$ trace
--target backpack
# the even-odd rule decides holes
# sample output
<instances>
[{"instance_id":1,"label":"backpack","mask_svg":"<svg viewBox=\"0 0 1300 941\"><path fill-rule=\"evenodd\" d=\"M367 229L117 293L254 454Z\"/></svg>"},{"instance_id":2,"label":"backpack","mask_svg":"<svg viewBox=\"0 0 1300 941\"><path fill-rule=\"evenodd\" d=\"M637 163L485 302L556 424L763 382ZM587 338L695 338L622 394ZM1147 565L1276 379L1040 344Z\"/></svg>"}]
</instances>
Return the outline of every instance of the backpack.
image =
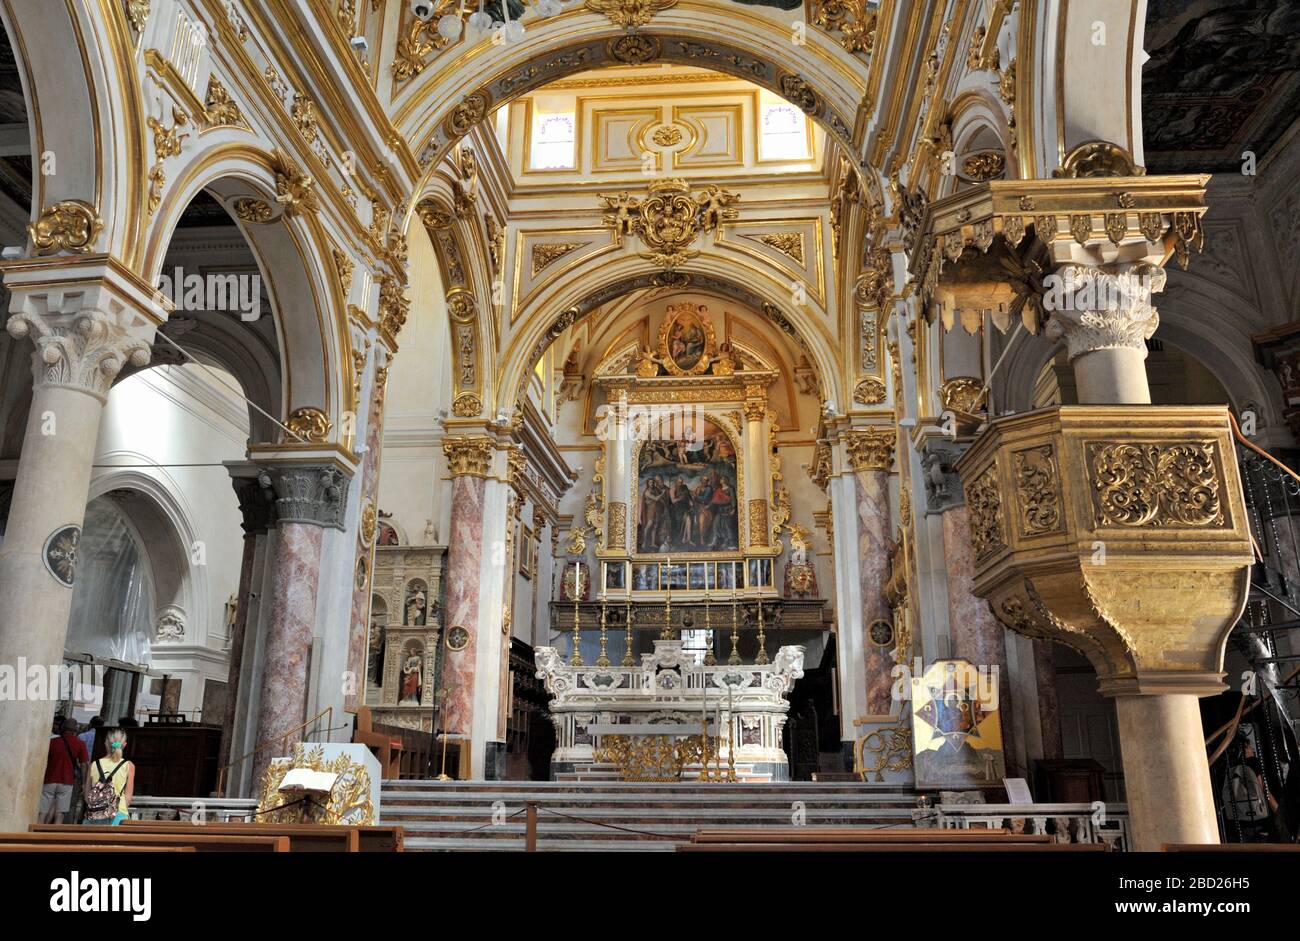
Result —
<instances>
[{"instance_id":1,"label":"backpack","mask_svg":"<svg viewBox=\"0 0 1300 941\"><path fill-rule=\"evenodd\" d=\"M121 799L112 784L113 776L127 763L124 759L106 776L103 771L99 759L94 764L100 780L92 785L86 799L86 820L105 820L113 818L118 812Z\"/></svg>"}]
</instances>

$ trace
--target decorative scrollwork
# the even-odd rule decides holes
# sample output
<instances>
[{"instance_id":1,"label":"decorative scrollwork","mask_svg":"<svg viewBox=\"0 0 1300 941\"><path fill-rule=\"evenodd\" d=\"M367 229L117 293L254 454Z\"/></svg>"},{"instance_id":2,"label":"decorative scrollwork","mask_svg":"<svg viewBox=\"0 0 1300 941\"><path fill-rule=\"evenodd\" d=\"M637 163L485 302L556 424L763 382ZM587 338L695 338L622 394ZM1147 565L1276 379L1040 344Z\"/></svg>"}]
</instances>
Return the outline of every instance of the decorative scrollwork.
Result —
<instances>
[{"instance_id":1,"label":"decorative scrollwork","mask_svg":"<svg viewBox=\"0 0 1300 941\"><path fill-rule=\"evenodd\" d=\"M989 467L966 486L965 491L970 521L972 545L977 561L1005 547L1005 531L1001 498L997 482L995 467Z\"/></svg>"},{"instance_id":2,"label":"decorative scrollwork","mask_svg":"<svg viewBox=\"0 0 1300 941\"><path fill-rule=\"evenodd\" d=\"M1034 536L1059 530L1061 522L1059 479L1052 444L1013 452L1013 470L1016 482L1020 529L1025 536Z\"/></svg>"},{"instance_id":3,"label":"decorative scrollwork","mask_svg":"<svg viewBox=\"0 0 1300 941\"><path fill-rule=\"evenodd\" d=\"M1090 443L1088 447L1089 476L1092 482L1098 523L1132 527L1152 525L1204 527L1224 525L1223 505L1220 497L1221 479L1214 441L1197 443Z\"/></svg>"}]
</instances>

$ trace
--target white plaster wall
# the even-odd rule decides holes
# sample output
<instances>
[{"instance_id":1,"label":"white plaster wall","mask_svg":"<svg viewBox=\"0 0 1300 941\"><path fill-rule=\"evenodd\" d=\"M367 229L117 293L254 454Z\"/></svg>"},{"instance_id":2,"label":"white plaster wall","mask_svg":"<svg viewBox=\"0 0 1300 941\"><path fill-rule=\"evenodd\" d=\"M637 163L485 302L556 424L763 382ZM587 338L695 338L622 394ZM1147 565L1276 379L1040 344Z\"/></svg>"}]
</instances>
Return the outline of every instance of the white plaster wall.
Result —
<instances>
[{"instance_id":1,"label":"white plaster wall","mask_svg":"<svg viewBox=\"0 0 1300 941\"><path fill-rule=\"evenodd\" d=\"M203 678L227 679L225 604L237 590L244 543L237 501L223 461L243 459L248 438L248 413L233 377L223 371L194 365L155 367L120 381L110 393L97 444L92 493L113 488L117 480L133 476L148 476L183 519L183 543L189 546L190 599L184 643L153 645L154 668L182 678L181 710L197 709L201 706ZM147 552L174 552L174 546L145 545Z\"/></svg>"},{"instance_id":2,"label":"white plaster wall","mask_svg":"<svg viewBox=\"0 0 1300 941\"><path fill-rule=\"evenodd\" d=\"M392 362L388 379L382 443L383 450L379 489L379 508L391 514L413 544L422 544L427 521L433 519L440 541L449 530L450 508L443 497L447 484L440 418L446 416L452 396L450 342L443 285L431 243L422 228L417 226L409 237L411 314L400 338L400 347Z\"/></svg>"}]
</instances>

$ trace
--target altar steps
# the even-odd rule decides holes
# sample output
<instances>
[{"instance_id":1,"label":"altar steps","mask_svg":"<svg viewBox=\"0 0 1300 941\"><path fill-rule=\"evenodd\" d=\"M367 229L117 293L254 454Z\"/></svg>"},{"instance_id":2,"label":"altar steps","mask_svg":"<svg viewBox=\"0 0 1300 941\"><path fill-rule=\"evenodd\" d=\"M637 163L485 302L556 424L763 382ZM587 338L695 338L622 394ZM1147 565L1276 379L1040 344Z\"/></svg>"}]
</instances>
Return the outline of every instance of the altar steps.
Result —
<instances>
[{"instance_id":1,"label":"altar steps","mask_svg":"<svg viewBox=\"0 0 1300 941\"><path fill-rule=\"evenodd\" d=\"M670 851L703 826L789 826L798 820L809 826L912 827L916 796L867 785L788 782L773 784L646 784L619 782L473 782L389 781L383 787L381 822L405 827L407 850L523 850L526 841L525 802L534 801L540 806L538 850L561 851Z\"/></svg>"}]
</instances>

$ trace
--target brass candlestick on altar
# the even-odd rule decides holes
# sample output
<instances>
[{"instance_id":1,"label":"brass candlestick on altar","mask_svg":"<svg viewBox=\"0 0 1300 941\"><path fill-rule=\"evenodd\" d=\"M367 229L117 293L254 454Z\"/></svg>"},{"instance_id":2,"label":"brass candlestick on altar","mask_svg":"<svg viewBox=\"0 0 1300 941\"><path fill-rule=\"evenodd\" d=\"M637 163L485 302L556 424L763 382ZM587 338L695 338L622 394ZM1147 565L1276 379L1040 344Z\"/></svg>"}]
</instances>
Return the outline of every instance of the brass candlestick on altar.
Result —
<instances>
[{"instance_id":1,"label":"brass candlestick on altar","mask_svg":"<svg viewBox=\"0 0 1300 941\"><path fill-rule=\"evenodd\" d=\"M712 635L711 622L711 611L710 602L706 586L705 602L706 630L709 646L704 659L705 665L710 666L716 665L716 658L714 648L714 639Z\"/></svg>"},{"instance_id":2,"label":"brass candlestick on altar","mask_svg":"<svg viewBox=\"0 0 1300 941\"><path fill-rule=\"evenodd\" d=\"M632 651L633 645L633 612L630 595L630 593L626 601L625 614L625 653L622 659L622 666L627 667L635 666L635 662Z\"/></svg>"},{"instance_id":3,"label":"brass candlestick on altar","mask_svg":"<svg viewBox=\"0 0 1300 941\"><path fill-rule=\"evenodd\" d=\"M730 665L741 665L741 658L738 649L739 635L738 631L737 610L737 593L733 586L731 613L732 628L731 641L731 652L728 661Z\"/></svg>"},{"instance_id":4,"label":"brass candlestick on altar","mask_svg":"<svg viewBox=\"0 0 1300 941\"><path fill-rule=\"evenodd\" d=\"M767 664L769 661L765 648L765 637L763 613L763 603L760 599L758 603L758 650L755 661L756 664Z\"/></svg>"},{"instance_id":5,"label":"brass candlestick on altar","mask_svg":"<svg viewBox=\"0 0 1300 941\"><path fill-rule=\"evenodd\" d=\"M572 639L572 647L570 665L575 666L583 666L584 662L580 652L580 635L579 590L580 574L579 563L575 562L575 573L573 593L574 607L574 613Z\"/></svg>"},{"instance_id":6,"label":"brass candlestick on altar","mask_svg":"<svg viewBox=\"0 0 1300 941\"><path fill-rule=\"evenodd\" d=\"M607 655L607 599L602 596L600 612L600 650L596 665L599 667L606 667L610 666L610 661Z\"/></svg>"}]
</instances>

